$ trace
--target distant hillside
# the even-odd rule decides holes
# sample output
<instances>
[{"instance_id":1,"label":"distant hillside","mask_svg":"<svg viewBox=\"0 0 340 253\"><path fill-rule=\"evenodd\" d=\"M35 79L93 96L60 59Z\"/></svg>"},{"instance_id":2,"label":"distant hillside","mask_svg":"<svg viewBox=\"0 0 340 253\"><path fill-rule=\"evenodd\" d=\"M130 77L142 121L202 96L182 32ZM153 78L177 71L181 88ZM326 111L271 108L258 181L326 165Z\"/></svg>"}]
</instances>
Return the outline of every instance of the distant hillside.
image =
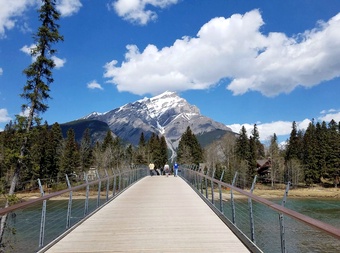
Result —
<instances>
[{"instance_id":1,"label":"distant hillside","mask_svg":"<svg viewBox=\"0 0 340 253\"><path fill-rule=\"evenodd\" d=\"M79 119L81 120L77 120L61 124L60 124L64 138L66 138L67 134L67 131L71 128L74 130L75 134L75 139L79 144L85 131L88 127L90 129L90 133L93 144L97 141L102 141L104 138L108 130L110 130L108 124L102 121L97 120L83 119Z\"/></svg>"},{"instance_id":2,"label":"distant hillside","mask_svg":"<svg viewBox=\"0 0 340 253\"><path fill-rule=\"evenodd\" d=\"M214 141L219 140L226 134L231 132L229 131L218 129L214 130L209 132L198 134L196 136L200 144L203 148L209 145L214 142Z\"/></svg>"}]
</instances>

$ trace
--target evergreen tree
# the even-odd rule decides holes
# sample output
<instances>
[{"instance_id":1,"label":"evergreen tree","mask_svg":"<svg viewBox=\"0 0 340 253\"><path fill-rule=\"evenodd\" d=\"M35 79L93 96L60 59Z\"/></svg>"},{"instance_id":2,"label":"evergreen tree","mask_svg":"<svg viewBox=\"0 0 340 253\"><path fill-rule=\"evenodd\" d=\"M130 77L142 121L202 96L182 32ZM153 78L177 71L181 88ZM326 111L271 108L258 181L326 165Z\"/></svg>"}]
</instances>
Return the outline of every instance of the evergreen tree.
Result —
<instances>
[{"instance_id":1,"label":"evergreen tree","mask_svg":"<svg viewBox=\"0 0 340 253\"><path fill-rule=\"evenodd\" d=\"M31 131L31 137L30 139L32 143L29 150L29 154L30 166L26 166L31 169L29 169L26 174L26 180L35 180L38 178L44 179L47 175L47 162L46 158L47 158L46 154L48 137L48 126L47 121L44 126L39 126L35 128Z\"/></svg>"},{"instance_id":2,"label":"evergreen tree","mask_svg":"<svg viewBox=\"0 0 340 253\"><path fill-rule=\"evenodd\" d=\"M46 149L47 172L48 177L50 178L50 182L52 182L55 178L56 180L59 171L61 158L63 143L63 137L61 128L59 124L58 123L54 123L50 129L48 135L47 140L48 138Z\"/></svg>"},{"instance_id":3,"label":"evergreen tree","mask_svg":"<svg viewBox=\"0 0 340 253\"><path fill-rule=\"evenodd\" d=\"M248 160L250 156L250 150L249 143L250 143L248 138L246 129L243 125L240 131L239 136L236 141L236 147L235 149L236 155L239 159L244 160Z\"/></svg>"},{"instance_id":4,"label":"evergreen tree","mask_svg":"<svg viewBox=\"0 0 340 253\"><path fill-rule=\"evenodd\" d=\"M137 150L136 151L135 163L138 164L146 164L151 161L148 161L147 158L147 150L146 143L144 135L144 134L142 131L140 138Z\"/></svg>"},{"instance_id":5,"label":"evergreen tree","mask_svg":"<svg viewBox=\"0 0 340 253\"><path fill-rule=\"evenodd\" d=\"M335 181L339 180L340 172L340 134L338 130L339 128L338 124L333 120L331 120L328 127L328 135L329 141L328 143L329 147L329 151L327 157L327 174Z\"/></svg>"},{"instance_id":6,"label":"evergreen tree","mask_svg":"<svg viewBox=\"0 0 340 253\"><path fill-rule=\"evenodd\" d=\"M143 147L146 145L145 137L143 131L140 136L139 142L138 146Z\"/></svg>"},{"instance_id":7,"label":"evergreen tree","mask_svg":"<svg viewBox=\"0 0 340 253\"><path fill-rule=\"evenodd\" d=\"M165 137L163 135L160 140L159 151L160 149L159 158L159 162L158 167L162 167L168 160L168 149Z\"/></svg>"},{"instance_id":8,"label":"evergreen tree","mask_svg":"<svg viewBox=\"0 0 340 253\"><path fill-rule=\"evenodd\" d=\"M274 134L270 139L270 143L269 150L268 150L271 163L271 170L270 174L271 178L271 183L272 187L274 186L274 182L276 182L279 177L280 179L280 170L281 160L279 147L277 141L277 137L275 133Z\"/></svg>"},{"instance_id":9,"label":"evergreen tree","mask_svg":"<svg viewBox=\"0 0 340 253\"><path fill-rule=\"evenodd\" d=\"M303 163L305 167L304 171L305 179L306 184L309 185L313 183L318 183L320 179L320 171L318 167L317 157L318 145L317 146L316 130L315 126L313 122L311 122L308 127L304 135L303 142L304 145L303 150Z\"/></svg>"},{"instance_id":10,"label":"evergreen tree","mask_svg":"<svg viewBox=\"0 0 340 253\"><path fill-rule=\"evenodd\" d=\"M111 148L112 147L114 142L111 130L108 130L102 144L102 149L104 152L107 148Z\"/></svg>"},{"instance_id":11,"label":"evergreen tree","mask_svg":"<svg viewBox=\"0 0 340 253\"><path fill-rule=\"evenodd\" d=\"M36 58L24 72L27 78L27 82L21 95L25 99L27 100L27 104L23 104L23 109L28 109L28 114L26 126L26 133L29 133L32 126L35 116L46 111L48 107L45 102L49 97L49 85L53 82L52 71L55 65L54 61L51 58L56 52L52 45L64 39L58 32L59 25L55 22L59 20L60 14L56 11L55 4L55 0L42 0L42 4L39 10L39 19L42 25L38 28L38 32L33 37L35 42L35 46L31 53L32 57ZM18 181L20 172L24 166L25 155L28 148L28 136L25 135L20 150L20 155L17 161L16 168L13 175L11 185L9 191L9 195L13 195ZM6 225L7 215L1 217L0 234L0 241L2 241L5 223ZM6 201L5 208L10 204Z\"/></svg>"},{"instance_id":12,"label":"evergreen tree","mask_svg":"<svg viewBox=\"0 0 340 253\"><path fill-rule=\"evenodd\" d=\"M76 174L80 172L79 167L80 169L80 162L79 149L77 144L75 140L75 135L74 131L71 127L67 132L67 136L65 141L65 145L64 145L62 158L61 162L60 173L63 173L58 177L63 178L65 174L69 175L72 174L76 173Z\"/></svg>"},{"instance_id":13,"label":"evergreen tree","mask_svg":"<svg viewBox=\"0 0 340 253\"><path fill-rule=\"evenodd\" d=\"M285 182L289 181L293 182L293 185L297 185L300 179L303 175L302 176L301 169L302 151L302 147L303 135L302 131L297 131L297 126L295 120L292 124L292 130L288 142L286 150L285 159L286 168L285 175Z\"/></svg>"},{"instance_id":14,"label":"evergreen tree","mask_svg":"<svg viewBox=\"0 0 340 253\"><path fill-rule=\"evenodd\" d=\"M189 126L188 126L186 130L181 137L178 148L177 153L177 161L182 164L197 164L197 165L202 162L203 162L203 151L196 137L192 132Z\"/></svg>"},{"instance_id":15,"label":"evergreen tree","mask_svg":"<svg viewBox=\"0 0 340 253\"><path fill-rule=\"evenodd\" d=\"M256 154L256 159L263 159L265 157L265 153L264 146L260 141L260 137L258 129L256 124L254 124L254 127L252 131L252 135L255 142L256 151L255 156Z\"/></svg>"}]
</instances>

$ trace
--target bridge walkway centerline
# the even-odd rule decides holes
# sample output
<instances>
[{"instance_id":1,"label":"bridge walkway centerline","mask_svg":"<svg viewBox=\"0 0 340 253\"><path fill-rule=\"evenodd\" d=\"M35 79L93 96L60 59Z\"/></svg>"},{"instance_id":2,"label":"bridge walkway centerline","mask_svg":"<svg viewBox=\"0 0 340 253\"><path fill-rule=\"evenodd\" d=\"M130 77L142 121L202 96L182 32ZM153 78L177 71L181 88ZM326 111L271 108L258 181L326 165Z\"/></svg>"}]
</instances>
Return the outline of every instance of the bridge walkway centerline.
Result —
<instances>
[{"instance_id":1,"label":"bridge walkway centerline","mask_svg":"<svg viewBox=\"0 0 340 253\"><path fill-rule=\"evenodd\" d=\"M87 219L45 252L51 253L72 252L173 252L236 252L240 253L249 251L236 236L184 180L179 177L153 176L147 176L132 186Z\"/></svg>"}]
</instances>

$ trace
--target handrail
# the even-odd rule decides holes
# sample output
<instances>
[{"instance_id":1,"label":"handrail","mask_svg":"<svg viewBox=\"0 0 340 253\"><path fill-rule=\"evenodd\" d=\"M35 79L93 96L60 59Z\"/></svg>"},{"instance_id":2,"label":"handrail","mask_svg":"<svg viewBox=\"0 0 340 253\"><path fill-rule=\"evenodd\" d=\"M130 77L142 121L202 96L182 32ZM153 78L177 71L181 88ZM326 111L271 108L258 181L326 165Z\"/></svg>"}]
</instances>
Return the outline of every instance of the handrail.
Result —
<instances>
[{"instance_id":1,"label":"handrail","mask_svg":"<svg viewBox=\"0 0 340 253\"><path fill-rule=\"evenodd\" d=\"M18 203L5 208L0 209L0 216L1 216L7 213L33 205L37 203L39 203L45 200L52 199L50 198L56 197L69 192L78 190L84 188L84 187L94 185L100 182L105 181L108 179L111 179L119 175L126 173L130 171L124 171L117 174L106 177L99 179L83 184L69 188L59 191L45 195L35 199L27 200L28 201Z\"/></svg>"},{"instance_id":2,"label":"handrail","mask_svg":"<svg viewBox=\"0 0 340 253\"><path fill-rule=\"evenodd\" d=\"M199 176L207 179L213 182L222 186L227 187L240 193L255 201L265 205L272 209L276 211L287 215L310 226L327 233L335 238L340 239L340 229L337 228L331 225L302 214L295 211L272 202L268 200L245 191L232 185L223 182L202 173L198 171L188 169L187 167L182 169L189 170Z\"/></svg>"}]
</instances>

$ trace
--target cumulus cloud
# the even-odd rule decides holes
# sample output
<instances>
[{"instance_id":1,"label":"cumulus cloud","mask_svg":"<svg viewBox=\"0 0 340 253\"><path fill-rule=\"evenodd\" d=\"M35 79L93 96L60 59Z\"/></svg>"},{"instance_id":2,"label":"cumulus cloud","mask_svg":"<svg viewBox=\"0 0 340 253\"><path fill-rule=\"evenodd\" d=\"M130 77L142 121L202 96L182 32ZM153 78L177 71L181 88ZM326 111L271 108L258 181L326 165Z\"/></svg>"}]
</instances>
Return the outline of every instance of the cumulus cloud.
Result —
<instances>
[{"instance_id":1,"label":"cumulus cloud","mask_svg":"<svg viewBox=\"0 0 340 253\"><path fill-rule=\"evenodd\" d=\"M63 67L66 62L66 60L65 58L63 59L57 57L53 55L51 58L54 62L55 64L55 68L57 69L61 69L59 68ZM25 45L19 50L26 54L30 56L31 56L32 51L36 46L35 44L31 44L30 46ZM32 57L32 62L34 62L36 60L36 56Z\"/></svg>"},{"instance_id":2,"label":"cumulus cloud","mask_svg":"<svg viewBox=\"0 0 340 253\"><path fill-rule=\"evenodd\" d=\"M157 94L167 90L179 91L199 89L207 89L222 82L231 81L226 87L235 95L241 95L250 91L257 91L266 96L273 96L283 93L289 93L298 86L311 87L340 76L340 13L332 18L327 22L317 22L317 27L292 37L288 37L283 33L274 32L267 34L260 32L264 23L259 10L253 10L242 15L235 14L228 18L221 17L215 18L204 24L198 32L196 37L184 37L175 41L171 46L159 49L154 45L149 45L141 52L136 45L127 45L127 50L124 61L120 64L116 60L106 63L104 75L110 82L114 83L119 91L126 91L141 95L148 93Z\"/></svg>"},{"instance_id":3,"label":"cumulus cloud","mask_svg":"<svg viewBox=\"0 0 340 253\"><path fill-rule=\"evenodd\" d=\"M4 0L0 0L0 7L1 5L0 12L0 38L6 37L5 36L6 29L7 30L9 30L14 28L17 21L17 18L21 16L29 7L35 6L38 4L38 0L20 0L12 1Z\"/></svg>"},{"instance_id":4,"label":"cumulus cloud","mask_svg":"<svg viewBox=\"0 0 340 253\"><path fill-rule=\"evenodd\" d=\"M59 58L55 56L52 56L51 58L54 62L55 64L55 68L57 69L61 69L59 68L63 67L66 62L66 61L65 57L64 59Z\"/></svg>"},{"instance_id":5,"label":"cumulus cloud","mask_svg":"<svg viewBox=\"0 0 340 253\"><path fill-rule=\"evenodd\" d=\"M5 123L11 120L11 118L9 117L7 109L3 108L0 108L0 123Z\"/></svg>"},{"instance_id":6,"label":"cumulus cloud","mask_svg":"<svg viewBox=\"0 0 340 253\"><path fill-rule=\"evenodd\" d=\"M3 73L3 70L0 66L0 75L4 74Z\"/></svg>"},{"instance_id":7,"label":"cumulus cloud","mask_svg":"<svg viewBox=\"0 0 340 253\"><path fill-rule=\"evenodd\" d=\"M153 7L162 9L167 7L178 2L178 0L119 0L112 2L110 6L112 6L118 15L128 21L142 25L146 25L149 21L157 19L157 15L156 12L146 9L148 5Z\"/></svg>"},{"instance_id":8,"label":"cumulus cloud","mask_svg":"<svg viewBox=\"0 0 340 253\"><path fill-rule=\"evenodd\" d=\"M329 110L324 110L320 113L322 114L319 118L318 116L318 120L322 121L329 122L332 120L334 120L336 122L340 122L340 110L331 109Z\"/></svg>"},{"instance_id":9,"label":"cumulus cloud","mask_svg":"<svg viewBox=\"0 0 340 253\"><path fill-rule=\"evenodd\" d=\"M56 8L63 17L71 16L72 15L78 12L82 5L80 1L81 0L58 0L57 3Z\"/></svg>"},{"instance_id":10,"label":"cumulus cloud","mask_svg":"<svg viewBox=\"0 0 340 253\"><path fill-rule=\"evenodd\" d=\"M14 28L18 22L20 18L28 9L33 7L37 7L41 5L41 0L0 0L0 39L6 37L6 30L10 30ZM56 9L60 12L61 16L70 16L78 12L82 5L80 0L57 0L56 5ZM26 32L32 32L27 23L24 23L19 27L21 31Z\"/></svg>"},{"instance_id":11,"label":"cumulus cloud","mask_svg":"<svg viewBox=\"0 0 340 253\"><path fill-rule=\"evenodd\" d=\"M95 80L92 81L87 84L87 88L92 89L96 89L103 90L102 86Z\"/></svg>"},{"instance_id":12,"label":"cumulus cloud","mask_svg":"<svg viewBox=\"0 0 340 253\"><path fill-rule=\"evenodd\" d=\"M269 123L256 123L259 132L260 138L262 142L269 140L271 136L275 133L279 137L284 137L288 139L292 129L292 123L294 122L288 121L276 121ZM336 122L340 122L340 110L331 109L327 110L320 111L321 116L315 118L318 122L324 121L328 124L332 119ZM243 125L246 128L248 136L250 136L255 124L245 123L243 124L232 124L227 126L231 128L233 132L239 133ZM304 119L300 121L296 121L296 125L298 130L306 130L308 126L312 121L312 119Z\"/></svg>"},{"instance_id":13,"label":"cumulus cloud","mask_svg":"<svg viewBox=\"0 0 340 253\"><path fill-rule=\"evenodd\" d=\"M292 130L292 122L290 121L274 121L276 122L266 123L256 123L259 133L261 142L269 140L271 136L275 133L277 137L285 137L289 136ZM246 124L236 124L226 125L231 128L233 132L239 133L243 125L245 127L249 136L251 135L252 131L254 128L254 124L244 123ZM306 119L304 119L304 120L296 122L297 128L300 130L305 130L308 126L311 121L312 120Z\"/></svg>"}]
</instances>

